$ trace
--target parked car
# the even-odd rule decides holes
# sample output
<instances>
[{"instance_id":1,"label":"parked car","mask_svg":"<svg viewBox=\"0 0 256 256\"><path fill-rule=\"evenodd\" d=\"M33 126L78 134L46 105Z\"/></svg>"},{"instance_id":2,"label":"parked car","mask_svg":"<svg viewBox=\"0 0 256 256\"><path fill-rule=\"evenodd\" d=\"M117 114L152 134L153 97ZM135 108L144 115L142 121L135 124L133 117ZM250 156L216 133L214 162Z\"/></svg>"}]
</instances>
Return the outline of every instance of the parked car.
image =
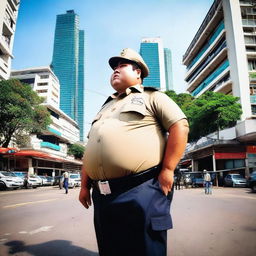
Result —
<instances>
[{"instance_id":1,"label":"parked car","mask_svg":"<svg viewBox=\"0 0 256 256\"><path fill-rule=\"evenodd\" d=\"M0 171L0 188L1 190L9 188L19 188L23 186L23 180L15 175L11 172L5 171Z\"/></svg>"},{"instance_id":2,"label":"parked car","mask_svg":"<svg viewBox=\"0 0 256 256\"><path fill-rule=\"evenodd\" d=\"M239 187L246 187L246 180L242 175L238 174L227 174L225 178L224 179L224 185L228 186Z\"/></svg>"},{"instance_id":3,"label":"parked car","mask_svg":"<svg viewBox=\"0 0 256 256\"><path fill-rule=\"evenodd\" d=\"M68 185L69 183L68 187L70 188L79 187L81 186L81 179L80 174L78 174L70 173L69 176Z\"/></svg>"},{"instance_id":4,"label":"parked car","mask_svg":"<svg viewBox=\"0 0 256 256\"><path fill-rule=\"evenodd\" d=\"M53 177L49 176L39 176L42 180L42 186L53 185L54 180Z\"/></svg>"},{"instance_id":5,"label":"parked car","mask_svg":"<svg viewBox=\"0 0 256 256\"><path fill-rule=\"evenodd\" d=\"M204 185L204 178L200 177L195 177L193 178L192 179L192 187L203 187Z\"/></svg>"},{"instance_id":6,"label":"parked car","mask_svg":"<svg viewBox=\"0 0 256 256\"><path fill-rule=\"evenodd\" d=\"M251 173L247 181L247 184L250 189L251 187L252 192L254 192L255 194L256 190L256 171L255 171Z\"/></svg>"},{"instance_id":7,"label":"parked car","mask_svg":"<svg viewBox=\"0 0 256 256\"><path fill-rule=\"evenodd\" d=\"M29 175L29 177L27 172L22 172L16 171L12 173L16 174L15 175L23 179L23 186L26 188L38 188L36 187L41 186L42 182L41 178L36 175Z\"/></svg>"}]
</instances>

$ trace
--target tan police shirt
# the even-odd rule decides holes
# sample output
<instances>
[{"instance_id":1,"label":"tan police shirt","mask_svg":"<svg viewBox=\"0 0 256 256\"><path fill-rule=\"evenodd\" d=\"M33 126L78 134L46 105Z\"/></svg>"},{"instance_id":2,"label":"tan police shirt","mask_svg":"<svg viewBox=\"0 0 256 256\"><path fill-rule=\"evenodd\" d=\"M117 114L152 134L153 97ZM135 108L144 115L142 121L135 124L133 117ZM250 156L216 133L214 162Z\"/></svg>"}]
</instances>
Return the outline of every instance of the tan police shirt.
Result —
<instances>
[{"instance_id":1,"label":"tan police shirt","mask_svg":"<svg viewBox=\"0 0 256 256\"><path fill-rule=\"evenodd\" d=\"M141 85L137 85L126 89L125 93L121 95L114 94L101 109L93 121L91 129L89 133L84 159L84 163L86 171L89 177L94 180L101 180L122 177L127 175L145 170L159 164L163 158L167 137L167 132L170 126L181 119L186 118L180 108L164 93L150 89L148 90Z\"/></svg>"}]
</instances>

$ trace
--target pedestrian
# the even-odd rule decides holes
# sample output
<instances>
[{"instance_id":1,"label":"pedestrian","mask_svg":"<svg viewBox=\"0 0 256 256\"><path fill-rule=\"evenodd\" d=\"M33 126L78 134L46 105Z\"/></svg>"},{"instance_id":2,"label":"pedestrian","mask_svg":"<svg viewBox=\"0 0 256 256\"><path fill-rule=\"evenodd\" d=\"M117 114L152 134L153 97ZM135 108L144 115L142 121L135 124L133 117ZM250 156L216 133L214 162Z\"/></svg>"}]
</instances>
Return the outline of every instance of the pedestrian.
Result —
<instances>
[{"instance_id":1,"label":"pedestrian","mask_svg":"<svg viewBox=\"0 0 256 256\"><path fill-rule=\"evenodd\" d=\"M179 169L176 169L174 174L175 174L176 177L175 182L175 190L178 190L176 189L180 190L181 186L181 181L182 175Z\"/></svg>"},{"instance_id":2,"label":"pedestrian","mask_svg":"<svg viewBox=\"0 0 256 256\"><path fill-rule=\"evenodd\" d=\"M94 206L94 223L100 256L165 256L167 252L166 244L167 238L167 230L173 227L170 212L174 171L186 147L188 130L188 124L185 116L178 106L165 94L151 87L143 87L142 80L149 75L149 69L140 55L132 49L127 48L123 50L119 56L110 58L109 63L113 71L110 81L113 88L116 92L107 99L93 121L88 137L88 141L83 159L82 182L79 199L86 209L91 205L90 189L92 186L92 198Z\"/></svg>"},{"instance_id":3,"label":"pedestrian","mask_svg":"<svg viewBox=\"0 0 256 256\"><path fill-rule=\"evenodd\" d=\"M68 181L69 175L67 171L66 172L65 171L63 175L64 181L63 182L63 186L65 189L65 193L68 194Z\"/></svg>"},{"instance_id":4,"label":"pedestrian","mask_svg":"<svg viewBox=\"0 0 256 256\"><path fill-rule=\"evenodd\" d=\"M209 173L208 173L206 169L203 171L204 175L204 180L205 194L212 194L212 188L211 177Z\"/></svg>"}]
</instances>

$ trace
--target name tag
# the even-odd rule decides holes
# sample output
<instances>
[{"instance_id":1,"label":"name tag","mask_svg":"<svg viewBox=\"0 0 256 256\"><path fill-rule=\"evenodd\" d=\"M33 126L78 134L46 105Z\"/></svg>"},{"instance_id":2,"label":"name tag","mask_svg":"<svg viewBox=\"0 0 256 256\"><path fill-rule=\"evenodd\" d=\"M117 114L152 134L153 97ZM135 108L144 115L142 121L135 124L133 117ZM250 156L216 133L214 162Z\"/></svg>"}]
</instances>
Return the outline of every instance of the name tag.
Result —
<instances>
[{"instance_id":1,"label":"name tag","mask_svg":"<svg viewBox=\"0 0 256 256\"><path fill-rule=\"evenodd\" d=\"M98 184L99 189L101 194L105 195L110 194L111 194L111 190L109 184L109 182L107 181L99 181Z\"/></svg>"}]
</instances>

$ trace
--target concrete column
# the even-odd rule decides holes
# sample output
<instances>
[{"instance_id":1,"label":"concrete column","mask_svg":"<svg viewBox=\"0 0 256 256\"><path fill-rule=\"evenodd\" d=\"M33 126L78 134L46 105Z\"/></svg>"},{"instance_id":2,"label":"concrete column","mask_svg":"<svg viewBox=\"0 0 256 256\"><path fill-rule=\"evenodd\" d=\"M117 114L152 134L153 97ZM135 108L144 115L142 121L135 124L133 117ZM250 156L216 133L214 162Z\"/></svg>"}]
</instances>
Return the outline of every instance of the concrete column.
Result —
<instances>
[{"instance_id":1,"label":"concrete column","mask_svg":"<svg viewBox=\"0 0 256 256\"><path fill-rule=\"evenodd\" d=\"M216 172L216 165L215 152L213 151L212 159L213 163L213 171ZM218 188L218 173L216 173L216 185Z\"/></svg>"},{"instance_id":2,"label":"concrete column","mask_svg":"<svg viewBox=\"0 0 256 256\"><path fill-rule=\"evenodd\" d=\"M224 21L226 32L226 37L228 52L228 57L230 65L230 74L232 82L232 87L233 95L239 97L243 112L240 120L245 120L246 118L250 118L252 114L251 109L250 98L250 94L249 83L250 85L248 70L248 65L243 32L242 23L241 12L239 0L223 0L222 2L224 14Z\"/></svg>"},{"instance_id":3,"label":"concrete column","mask_svg":"<svg viewBox=\"0 0 256 256\"><path fill-rule=\"evenodd\" d=\"M33 175L34 173L34 167L32 165L32 158L29 158L28 161L28 175Z\"/></svg>"}]
</instances>

